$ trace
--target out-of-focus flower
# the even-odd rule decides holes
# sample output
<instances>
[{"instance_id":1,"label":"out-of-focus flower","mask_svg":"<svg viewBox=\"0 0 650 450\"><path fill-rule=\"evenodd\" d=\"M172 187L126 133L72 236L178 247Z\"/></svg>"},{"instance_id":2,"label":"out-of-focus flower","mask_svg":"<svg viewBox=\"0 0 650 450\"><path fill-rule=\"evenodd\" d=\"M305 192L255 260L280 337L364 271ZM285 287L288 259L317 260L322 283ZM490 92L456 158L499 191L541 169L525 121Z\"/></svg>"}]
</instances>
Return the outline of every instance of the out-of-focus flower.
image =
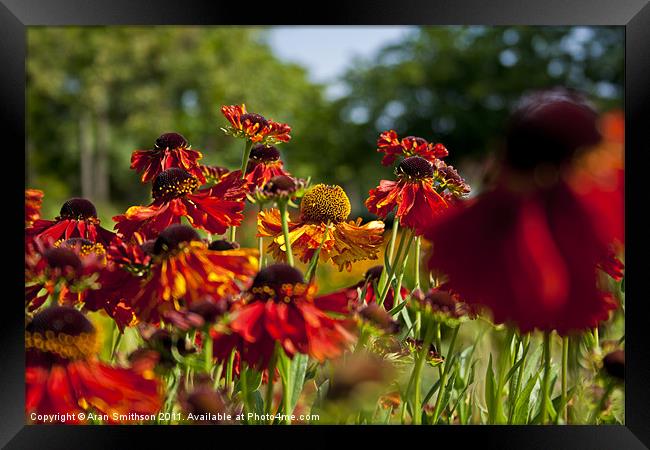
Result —
<instances>
[{"instance_id":1,"label":"out-of-focus flower","mask_svg":"<svg viewBox=\"0 0 650 450\"><path fill-rule=\"evenodd\" d=\"M29 245L30 250L25 256L26 305L32 311L40 307L46 300L48 296L56 296L55 303L64 304L73 304L82 303L88 289L93 286L96 279L96 274L105 264L105 250L101 244L96 244L84 239L73 238L68 240L51 245L36 241ZM40 294L43 289L45 293Z\"/></svg>"},{"instance_id":2,"label":"out-of-focus flower","mask_svg":"<svg viewBox=\"0 0 650 450\"><path fill-rule=\"evenodd\" d=\"M419 137L411 136L406 137L400 140L397 134L394 130L389 130L381 133L377 141L377 152L384 153L384 155L381 163L386 166L392 165L399 156L409 157L414 156L422 157L432 163L439 159L446 157L448 155L448 151L444 145L440 143L434 144L428 142L424 139Z\"/></svg>"},{"instance_id":3,"label":"out-of-focus flower","mask_svg":"<svg viewBox=\"0 0 650 450\"><path fill-rule=\"evenodd\" d=\"M240 284L246 283L255 273L258 264L256 250L246 249L219 251L209 250L208 244L202 241L194 229L185 225L172 225L160 233L154 247L154 254L149 274L141 283L139 292L129 301L137 317L143 321L158 322L160 313L172 309L179 310L184 305L188 307L210 295L221 298L231 294L240 293Z\"/></svg>"},{"instance_id":4,"label":"out-of-focus flower","mask_svg":"<svg viewBox=\"0 0 650 450\"><path fill-rule=\"evenodd\" d=\"M143 173L141 179L143 183L147 183L155 179L160 172L172 168L180 168L190 173L200 181L205 183L205 177L197 161L202 158L202 154L198 151L192 150L187 140L181 135L177 133L172 132L170 133L165 133L156 139L153 149L147 150L137 150L132 153L131 160L131 168Z\"/></svg>"},{"instance_id":5,"label":"out-of-focus flower","mask_svg":"<svg viewBox=\"0 0 650 450\"><path fill-rule=\"evenodd\" d=\"M244 104L240 105L222 106L221 111L225 118L230 122L231 126L227 128L221 128L224 132L235 137L247 139L254 143L268 144L271 145L283 142L288 142L291 138L290 133L292 128L288 125L283 123L279 123L255 113L248 113Z\"/></svg>"},{"instance_id":6,"label":"out-of-focus flower","mask_svg":"<svg viewBox=\"0 0 650 450\"><path fill-rule=\"evenodd\" d=\"M357 401L367 396L374 391L381 390L386 382L390 381L394 373L393 367L388 362L369 353L360 353L351 356L344 361L338 360L334 362L332 370L333 374L330 383L326 396L326 401ZM372 395L373 400L377 398Z\"/></svg>"},{"instance_id":7,"label":"out-of-focus flower","mask_svg":"<svg viewBox=\"0 0 650 450\"><path fill-rule=\"evenodd\" d=\"M292 251L304 262L309 262L320 246L320 260L325 262L329 260L339 266L339 270L351 270L352 262L368 259L376 259L383 239L384 223L380 221L373 221L361 226L361 218L347 222L351 209L349 200L342 187L317 184L306 192L301 203L300 217L298 221L289 220L288 227ZM286 260L286 249L282 232L280 211L274 208L258 214L258 236L274 238L267 248L276 260Z\"/></svg>"},{"instance_id":8,"label":"out-of-focus flower","mask_svg":"<svg viewBox=\"0 0 650 450\"><path fill-rule=\"evenodd\" d=\"M414 308L438 322L443 322L452 327L458 325L459 322L469 319L474 319L477 315L475 310L461 299L457 292L454 291L444 284L429 290L426 294L414 295L410 305Z\"/></svg>"},{"instance_id":9,"label":"out-of-focus flower","mask_svg":"<svg viewBox=\"0 0 650 450\"><path fill-rule=\"evenodd\" d=\"M140 233L135 233L131 241L124 241L119 237L114 240L107 250L108 263L99 273L97 281L99 288L85 291L84 308L91 311L96 311L103 309L116 323L121 332L127 327L133 326L138 322L129 300L139 293L141 280L147 275L150 267L152 254L151 241L145 241Z\"/></svg>"},{"instance_id":10,"label":"out-of-focus flower","mask_svg":"<svg viewBox=\"0 0 650 450\"><path fill-rule=\"evenodd\" d=\"M625 352L619 349L609 353L603 358L603 367L608 375L615 378L623 382L625 378Z\"/></svg>"},{"instance_id":11,"label":"out-of-focus flower","mask_svg":"<svg viewBox=\"0 0 650 450\"><path fill-rule=\"evenodd\" d=\"M326 309L343 313L346 313L363 305L364 301L367 304L376 303L377 297L374 286L378 283L383 270L383 266L374 266L367 270L362 280L354 285L326 294L319 296L319 305ZM394 299L395 288L391 286L384 301L383 305L386 310L390 310L395 306ZM400 290L400 295L403 300L407 298L409 294L409 290L402 286ZM359 296L365 292L362 300Z\"/></svg>"},{"instance_id":12,"label":"out-of-focus flower","mask_svg":"<svg viewBox=\"0 0 650 450\"><path fill-rule=\"evenodd\" d=\"M31 227L36 220L40 219L40 212L43 198L44 194L42 191L35 189L25 189L25 228Z\"/></svg>"},{"instance_id":13,"label":"out-of-focus flower","mask_svg":"<svg viewBox=\"0 0 650 450\"><path fill-rule=\"evenodd\" d=\"M360 306L357 310L357 316L363 324L366 324L381 333L396 334L399 330L399 324L385 309L380 307L375 303L371 303L366 305Z\"/></svg>"},{"instance_id":14,"label":"out-of-focus flower","mask_svg":"<svg viewBox=\"0 0 650 450\"><path fill-rule=\"evenodd\" d=\"M193 388L189 390L184 385L178 397L180 405L186 415L190 414L197 419L192 423L209 425L238 423L234 420L241 408L234 404L228 398L226 394L218 390L215 390L210 380L200 380L195 382Z\"/></svg>"},{"instance_id":15,"label":"out-of-focus flower","mask_svg":"<svg viewBox=\"0 0 650 450\"><path fill-rule=\"evenodd\" d=\"M284 170L283 163L280 158L280 154L277 148L272 145L256 144L251 150L245 177L252 188L262 188L270 180L274 177L281 176L291 176L288 172Z\"/></svg>"},{"instance_id":16,"label":"out-of-focus flower","mask_svg":"<svg viewBox=\"0 0 650 450\"><path fill-rule=\"evenodd\" d=\"M138 370L154 370L160 373L165 373L177 363L174 352L183 357L196 352L194 345L177 332L172 333L167 329L158 328L154 326L143 323L139 323L137 328L144 342L144 346L129 355L129 360L133 368L138 366Z\"/></svg>"},{"instance_id":17,"label":"out-of-focus flower","mask_svg":"<svg viewBox=\"0 0 650 450\"><path fill-rule=\"evenodd\" d=\"M172 168L159 173L153 182L152 195L155 201L147 206L132 206L125 213L112 219L117 222L115 229L128 240L136 231L141 233L147 238L155 238L159 232L172 224L179 224L182 217L186 217L193 226L214 234L223 234L229 226L238 226L243 219L244 199L246 195L246 180L241 180L237 172L231 172L214 185L204 189L198 189L199 183L197 178L180 168Z\"/></svg>"},{"instance_id":18,"label":"out-of-focus flower","mask_svg":"<svg viewBox=\"0 0 650 450\"><path fill-rule=\"evenodd\" d=\"M32 226L26 229L26 234L28 239L37 239L43 241L57 241L61 239L82 238L108 246L115 236L115 234L101 227L95 206L89 200L82 198L71 198L62 205L59 216L52 220L39 219L34 221Z\"/></svg>"},{"instance_id":19,"label":"out-of-focus flower","mask_svg":"<svg viewBox=\"0 0 650 450\"><path fill-rule=\"evenodd\" d=\"M625 266L622 261L618 258L614 252L610 250L606 258L599 263L597 267L601 269L616 281L620 281L623 279Z\"/></svg>"},{"instance_id":20,"label":"out-of-focus flower","mask_svg":"<svg viewBox=\"0 0 650 450\"><path fill-rule=\"evenodd\" d=\"M80 422L78 413L92 410L108 415L108 421L113 422L113 413L124 414L156 414L162 405L159 383L150 372L142 376L130 369L111 367L97 361L95 355L98 350L97 332L82 313L71 307L50 307L37 314L26 327L26 396L25 407L28 420L31 414L73 414L72 422Z\"/></svg>"},{"instance_id":21,"label":"out-of-focus flower","mask_svg":"<svg viewBox=\"0 0 650 450\"><path fill-rule=\"evenodd\" d=\"M444 212L450 207L451 201L449 197L445 198L444 193L447 186L440 183L445 181L440 177L444 175L442 171L438 171L432 163L419 156L413 156L403 159L396 169L397 181L381 180L378 187L371 190L365 204L369 211L384 219L397 207L396 216L399 220L400 225L411 229L417 235L421 235L424 229L430 226L431 222ZM457 173L455 171L451 172L445 164L444 168L455 177ZM464 195L465 189L451 191Z\"/></svg>"},{"instance_id":22,"label":"out-of-focus flower","mask_svg":"<svg viewBox=\"0 0 650 450\"><path fill-rule=\"evenodd\" d=\"M267 368L277 342L281 345L288 356L292 357L297 353L306 354L321 362L338 357L342 352L354 339L345 322L328 316L325 311L318 308L314 301L315 285L305 284L302 273L286 264L275 264L262 269L256 276L251 286L240 303L235 303L226 331L214 333L214 354L218 359L225 360L234 348L239 351L242 360L259 370Z\"/></svg>"},{"instance_id":23,"label":"out-of-focus flower","mask_svg":"<svg viewBox=\"0 0 650 450\"><path fill-rule=\"evenodd\" d=\"M273 177L260 188L256 188L253 194L254 200L261 205L272 202L287 201L292 201L303 196L307 187L308 182L306 180L295 178L285 175L279 175Z\"/></svg>"},{"instance_id":24,"label":"out-of-focus flower","mask_svg":"<svg viewBox=\"0 0 650 450\"><path fill-rule=\"evenodd\" d=\"M464 207L458 207L430 226L424 236L434 244L428 267L444 272L449 278L448 285L467 302L488 306L496 323L513 322L524 332L534 329L555 330L564 334L589 328L606 319L617 304L612 297L598 291L596 268L607 256L615 235L605 230L619 228L618 224L603 227L601 222L621 222L624 217L603 217L595 214L585 203L584 198L561 179L560 170L580 148L592 145L598 135L595 112L575 93L552 89L525 98L513 114L508 137L504 163L497 186Z\"/></svg>"}]
</instances>

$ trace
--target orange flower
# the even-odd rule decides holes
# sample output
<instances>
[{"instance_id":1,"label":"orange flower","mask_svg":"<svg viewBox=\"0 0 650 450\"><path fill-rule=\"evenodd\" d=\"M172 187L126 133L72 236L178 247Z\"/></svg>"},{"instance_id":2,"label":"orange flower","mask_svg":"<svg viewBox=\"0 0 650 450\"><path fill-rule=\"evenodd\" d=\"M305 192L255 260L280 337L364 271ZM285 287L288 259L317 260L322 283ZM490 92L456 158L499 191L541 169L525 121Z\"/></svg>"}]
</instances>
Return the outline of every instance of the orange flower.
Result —
<instances>
[{"instance_id":1,"label":"orange flower","mask_svg":"<svg viewBox=\"0 0 650 450\"><path fill-rule=\"evenodd\" d=\"M377 152L384 153L382 161L382 165L388 166L393 164L398 156L410 157L411 156L419 156L433 163L438 159L443 158L448 155L448 151L444 145L440 143L436 144L429 143L424 139L419 137L411 136L406 137L400 140L397 134L394 130L389 130L381 133L377 141Z\"/></svg>"},{"instance_id":2,"label":"orange flower","mask_svg":"<svg viewBox=\"0 0 650 450\"><path fill-rule=\"evenodd\" d=\"M25 410L28 421L40 422L32 418L32 414L42 415L51 414L72 414L65 422L80 423L79 413L93 410L108 415L108 422L121 422L113 417L114 412L122 415L139 414L156 414L162 406L160 385L151 371L141 375L130 369L113 367L98 362L95 358L99 345L95 328L82 313L71 307L50 307L37 314L26 327L26 393Z\"/></svg>"},{"instance_id":3,"label":"orange flower","mask_svg":"<svg viewBox=\"0 0 650 450\"><path fill-rule=\"evenodd\" d=\"M42 191L34 189L25 189L25 227L31 227L34 221L40 219L40 211L44 194Z\"/></svg>"},{"instance_id":4,"label":"orange flower","mask_svg":"<svg viewBox=\"0 0 650 450\"><path fill-rule=\"evenodd\" d=\"M322 245L319 258L324 262L330 260L339 266L339 270L351 270L352 262L368 259L377 259L379 250L383 241L384 223L380 221L373 221L361 226L361 218L347 222L351 209L349 199L341 187L318 184L309 189L302 198L300 220L288 222L289 235L292 251L304 262L310 261L316 251ZM282 232L280 211L275 208L258 213L258 236L274 238L267 248L276 259L284 261L286 257L286 249Z\"/></svg>"},{"instance_id":5,"label":"orange flower","mask_svg":"<svg viewBox=\"0 0 650 450\"><path fill-rule=\"evenodd\" d=\"M154 238L163 229L172 224L180 223L181 217L186 217L194 227L202 229L213 234L223 234L230 225L238 226L243 219L244 199L246 195L246 181L240 179L238 172L231 172L211 187L197 190L199 183L197 178L180 168L171 168L160 173L153 182L152 193L154 200L149 206L135 206L128 209L125 214L112 218L117 222L115 229L127 239L139 232L147 238Z\"/></svg>"},{"instance_id":6,"label":"orange flower","mask_svg":"<svg viewBox=\"0 0 650 450\"><path fill-rule=\"evenodd\" d=\"M292 128L287 124L275 122L260 115L255 113L248 113L244 104L240 105L222 106L221 111L228 121L230 122L231 126L222 130L228 134L235 137L247 139L254 143L271 144L276 144L282 142L288 142L291 138L290 133Z\"/></svg>"},{"instance_id":7,"label":"orange flower","mask_svg":"<svg viewBox=\"0 0 650 450\"><path fill-rule=\"evenodd\" d=\"M172 309L180 310L182 301L187 306L208 296L219 298L240 293L240 284L246 283L255 272L258 265L256 250L245 249L218 251L210 250L207 243L201 241L193 228L183 225L172 225L160 233L154 246L154 255L149 274L141 283L139 292L130 302L138 319L157 323L160 313Z\"/></svg>"},{"instance_id":8,"label":"orange flower","mask_svg":"<svg viewBox=\"0 0 650 450\"><path fill-rule=\"evenodd\" d=\"M137 150L132 153L131 160L131 169L135 169L138 172L142 172L142 182L145 183L152 181L160 172L173 167L178 167L190 173L202 182L206 181L197 161L203 157L199 151L191 150L187 140L181 135L177 133L166 133L157 138L153 149L147 150Z\"/></svg>"}]
</instances>

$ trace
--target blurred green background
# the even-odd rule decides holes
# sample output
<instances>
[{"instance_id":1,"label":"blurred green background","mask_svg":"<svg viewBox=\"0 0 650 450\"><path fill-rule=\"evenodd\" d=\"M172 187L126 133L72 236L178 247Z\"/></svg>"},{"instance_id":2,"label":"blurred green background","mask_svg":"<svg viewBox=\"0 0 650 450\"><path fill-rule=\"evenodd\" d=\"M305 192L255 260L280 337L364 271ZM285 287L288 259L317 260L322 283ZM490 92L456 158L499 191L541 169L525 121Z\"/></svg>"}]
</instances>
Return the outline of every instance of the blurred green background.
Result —
<instances>
[{"instance_id":1,"label":"blurred green background","mask_svg":"<svg viewBox=\"0 0 650 450\"><path fill-rule=\"evenodd\" d=\"M33 27L28 30L27 131L27 186L45 190L43 214L46 218L57 216L61 203L71 196L83 196L95 201L105 227L112 228L111 217L131 205L150 203L150 191L129 168L131 151L150 147L162 132L177 131L186 136L194 148L203 152L205 163L239 167L243 142L227 137L218 128L227 124L219 110L220 105L246 103L249 110L292 125L292 142L280 146L287 168L296 176L343 185L351 198L354 216L369 216L362 202L381 178L391 177L391 169L382 167L374 146L379 132L393 127L400 136L417 135L446 145L451 152L447 161L459 167L476 192L480 189L485 160L498 149L508 108L525 90L561 84L585 91L602 110L622 107L624 29L620 27L486 27L480 26L390 27L164 27ZM310 61L340 68L335 77L324 79ZM362 53L328 54L327 49L368 49Z\"/></svg>"}]
</instances>

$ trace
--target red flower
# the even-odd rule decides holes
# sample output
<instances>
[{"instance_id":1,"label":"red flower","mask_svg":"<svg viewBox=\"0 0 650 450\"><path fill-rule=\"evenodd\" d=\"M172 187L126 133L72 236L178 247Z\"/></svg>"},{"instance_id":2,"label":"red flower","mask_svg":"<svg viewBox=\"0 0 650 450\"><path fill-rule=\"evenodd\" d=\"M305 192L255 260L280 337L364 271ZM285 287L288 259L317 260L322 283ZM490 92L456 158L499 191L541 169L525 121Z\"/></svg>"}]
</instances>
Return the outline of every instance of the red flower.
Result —
<instances>
[{"instance_id":1,"label":"red flower","mask_svg":"<svg viewBox=\"0 0 650 450\"><path fill-rule=\"evenodd\" d=\"M159 173L153 183L152 193L154 200L149 206L135 206L128 209L125 214L112 218L117 222L115 229L128 240L137 231L147 238L155 238L159 232L172 224L180 223L181 217L186 217L194 227L202 229L213 234L223 234L230 225L238 226L243 218L244 201L246 194L246 180L240 180L238 172L231 172L211 187L198 190L199 180L181 168L172 168Z\"/></svg>"},{"instance_id":2,"label":"red flower","mask_svg":"<svg viewBox=\"0 0 650 450\"><path fill-rule=\"evenodd\" d=\"M141 234L135 233L131 242L126 242L118 238L113 243L107 250L108 258L108 264L100 272L97 281L100 287L96 289L85 291L84 308L91 311L96 311L103 309L116 323L122 333L125 327L133 326L138 322L129 301L139 293L142 280L149 272L151 261L151 241L143 241Z\"/></svg>"},{"instance_id":3,"label":"red flower","mask_svg":"<svg viewBox=\"0 0 650 450\"><path fill-rule=\"evenodd\" d=\"M86 290L93 285L93 276L105 265L105 250L103 246L82 238L74 238L52 244L35 241L28 243L25 258L26 304L31 312L43 305L48 296L57 296L55 302L62 304L76 304L84 301Z\"/></svg>"},{"instance_id":4,"label":"red flower","mask_svg":"<svg viewBox=\"0 0 650 450\"><path fill-rule=\"evenodd\" d=\"M424 139L419 137L411 136L406 137L400 140L397 134L394 130L389 130L381 133L377 141L377 152L384 153L382 164L386 166L392 165L399 156L409 157L412 156L419 156L427 160L432 163L448 155L448 151L444 145L440 143L436 144L429 143Z\"/></svg>"},{"instance_id":5,"label":"red flower","mask_svg":"<svg viewBox=\"0 0 650 450\"><path fill-rule=\"evenodd\" d=\"M187 307L209 295L219 298L240 293L240 284L246 283L255 272L258 264L256 250L244 249L218 251L209 249L207 243L199 240L199 236L193 228L183 225L173 225L159 234L154 247L154 255L148 276L141 282L139 292L129 300L138 319L156 323L159 319L159 315L165 311L173 309L179 310L183 304Z\"/></svg>"},{"instance_id":6,"label":"red flower","mask_svg":"<svg viewBox=\"0 0 650 450\"><path fill-rule=\"evenodd\" d=\"M378 187L371 190L365 204L370 212L384 219L397 207L396 216L399 220L400 225L411 228L417 235L421 235L423 231L431 222L437 216L449 208L449 201L434 189L434 166L424 158L415 156L404 159L397 167L398 181L381 180Z\"/></svg>"},{"instance_id":7,"label":"red flower","mask_svg":"<svg viewBox=\"0 0 650 450\"><path fill-rule=\"evenodd\" d=\"M383 270L383 266L375 266L367 270L363 279L354 285L331 293L319 296L315 299L315 303L322 309L342 313L347 313L365 304L377 303L377 294L374 289L374 285L378 282ZM395 290L391 285L384 301L383 306L386 310L390 310L395 306L394 301L394 296ZM409 294L409 290L402 286L400 290L400 295L403 300L407 298ZM364 298L360 300L360 295L365 290Z\"/></svg>"},{"instance_id":8,"label":"red flower","mask_svg":"<svg viewBox=\"0 0 650 450\"><path fill-rule=\"evenodd\" d=\"M286 124L275 122L260 115L255 113L248 113L244 104L240 105L222 106L221 111L231 125L228 129L221 129L228 134L233 136L247 139L254 143L271 144L276 144L282 142L288 142L291 138L290 134L291 130L290 126Z\"/></svg>"},{"instance_id":9,"label":"red flower","mask_svg":"<svg viewBox=\"0 0 650 450\"><path fill-rule=\"evenodd\" d=\"M81 423L78 413L93 411L108 415L108 422L120 422L112 414L155 414L162 406L159 384L151 372L142 376L129 369L112 367L100 363L94 357L99 348L95 329L82 313L71 307L51 307L37 314L26 327L26 400L25 405L27 420L40 422L31 415L72 414L66 422Z\"/></svg>"},{"instance_id":10,"label":"red flower","mask_svg":"<svg viewBox=\"0 0 650 450\"><path fill-rule=\"evenodd\" d=\"M89 200L81 198L72 198L65 202L62 207L59 216L54 221L39 219L35 221L31 227L27 228L26 233L28 239L37 239L43 241L57 241L61 239L82 238L108 246L116 234L101 227L95 206Z\"/></svg>"},{"instance_id":11,"label":"red flower","mask_svg":"<svg viewBox=\"0 0 650 450\"><path fill-rule=\"evenodd\" d=\"M260 370L266 369L277 342L281 345L288 356L293 357L297 353L307 354L321 362L338 357L354 338L345 327L345 322L331 318L314 301L315 286L305 284L301 272L285 264L275 264L262 269L255 278L251 287L239 307L232 312L232 318L225 333L216 333L214 339L214 351L217 358L226 359L233 349L239 350L243 361Z\"/></svg>"},{"instance_id":12,"label":"red flower","mask_svg":"<svg viewBox=\"0 0 650 450\"><path fill-rule=\"evenodd\" d=\"M496 322L513 322L524 332L534 329L557 330L561 335L595 326L607 318L617 302L611 297L599 291L597 267L604 261L623 226L623 218L616 199L610 212L606 204L612 197L605 194L606 188L582 171L582 179L589 187L589 196L579 190L571 176L561 178L561 170L580 148L592 145L598 137L595 112L580 95L562 88L534 93L524 98L513 114L507 138L506 156L498 187L484 194L466 208L459 208L431 226L424 236L433 241L433 253L429 261L429 268L442 270L449 278L448 284L468 302L488 306ZM571 184L567 184L562 178L569 178ZM594 208L594 201L601 204Z\"/></svg>"},{"instance_id":13,"label":"red flower","mask_svg":"<svg viewBox=\"0 0 650 450\"><path fill-rule=\"evenodd\" d=\"M203 157L199 151L191 150L187 140L181 135L177 133L165 133L155 140L154 149L146 150L137 150L132 153L131 160L131 168L143 173L141 179L143 183L147 183L155 179L158 174L163 171L172 168L180 168L190 173L201 182L205 182L205 178L197 161Z\"/></svg>"},{"instance_id":14,"label":"red flower","mask_svg":"<svg viewBox=\"0 0 650 450\"><path fill-rule=\"evenodd\" d=\"M31 227L33 223L40 218L40 212L42 204L42 201L44 194L42 191L34 189L25 189L25 228Z\"/></svg>"},{"instance_id":15,"label":"red flower","mask_svg":"<svg viewBox=\"0 0 650 450\"><path fill-rule=\"evenodd\" d=\"M249 159L246 171L246 178L253 190L256 187L261 188L272 178L276 176L290 176L290 174L284 170L283 163L280 158L280 154L275 146L259 144L252 148Z\"/></svg>"}]
</instances>

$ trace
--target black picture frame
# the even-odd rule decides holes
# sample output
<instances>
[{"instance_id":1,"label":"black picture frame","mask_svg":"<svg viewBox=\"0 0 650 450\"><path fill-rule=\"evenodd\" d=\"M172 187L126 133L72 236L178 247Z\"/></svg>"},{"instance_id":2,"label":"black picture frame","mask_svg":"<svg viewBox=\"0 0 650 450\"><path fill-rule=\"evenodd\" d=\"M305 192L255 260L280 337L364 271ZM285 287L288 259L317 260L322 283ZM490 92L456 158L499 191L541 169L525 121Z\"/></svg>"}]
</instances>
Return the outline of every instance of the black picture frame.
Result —
<instances>
[{"instance_id":1,"label":"black picture frame","mask_svg":"<svg viewBox=\"0 0 650 450\"><path fill-rule=\"evenodd\" d=\"M24 317L20 299L21 260L25 248L9 236L19 236L23 225L23 188L19 180L4 181L2 193L8 205L3 208L7 262L4 269L5 305L2 316L2 346L0 443L7 448L130 448L143 441L149 449L155 440L188 439L187 431L218 443L227 429L240 442L247 442L254 437L266 439L270 433L285 439L297 432L312 440L316 433L328 433L332 444L352 432L384 441L407 432L422 445L461 447L469 443L485 448L514 449L638 449L650 447L650 349L646 335L647 311L643 277L643 250L647 248L647 221L644 214L643 156L650 148L647 129L650 124L650 6L647 0L548 0L544 1L500 0L462 0L344 1L303 4L303 7L267 3L157 0L0 0L0 49L2 65L0 72L0 120L4 165L11 164L13 176L22 177L17 168L26 163L23 154L25 143L26 27L62 25L182 25L225 24L258 25L273 23L311 25L483 24L488 25L617 25L625 27L626 236L626 386L624 426L549 426L345 427L332 428L328 426L257 428L251 434L249 427L220 427L218 436L213 427L111 426L26 426L24 412Z\"/></svg>"}]
</instances>

